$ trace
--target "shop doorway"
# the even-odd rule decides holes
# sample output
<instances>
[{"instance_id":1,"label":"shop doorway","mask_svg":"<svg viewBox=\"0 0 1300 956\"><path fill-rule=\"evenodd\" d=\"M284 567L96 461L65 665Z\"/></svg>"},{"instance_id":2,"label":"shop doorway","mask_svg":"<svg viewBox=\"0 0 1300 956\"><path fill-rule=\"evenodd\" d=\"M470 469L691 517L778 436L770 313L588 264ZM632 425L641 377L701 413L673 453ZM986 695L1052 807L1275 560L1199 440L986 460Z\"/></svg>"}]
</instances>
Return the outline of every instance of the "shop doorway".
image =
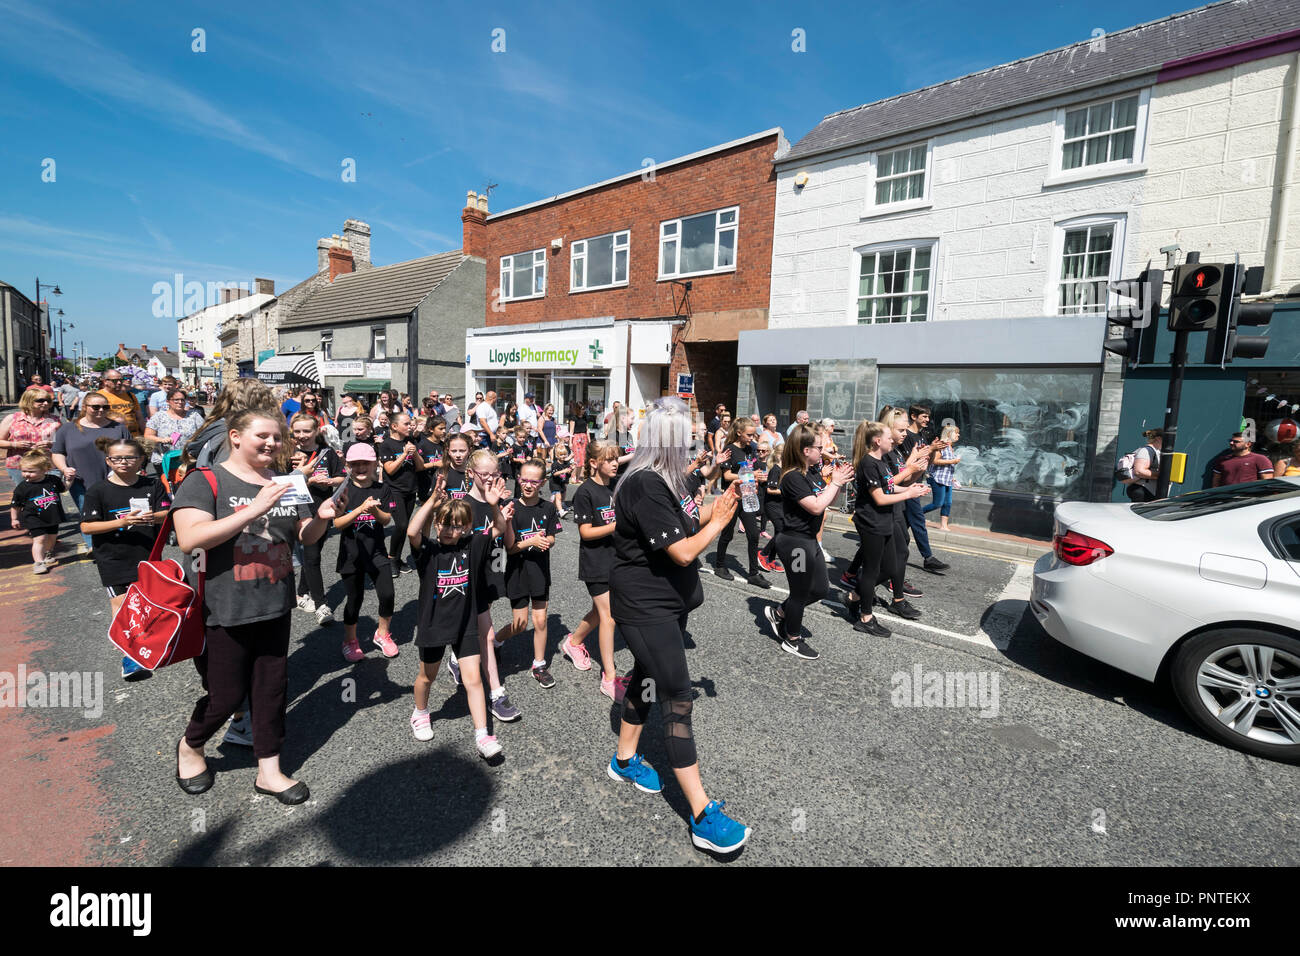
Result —
<instances>
[{"instance_id":1,"label":"shop doorway","mask_svg":"<svg viewBox=\"0 0 1300 956\"><path fill-rule=\"evenodd\" d=\"M582 377L562 378L556 377L555 382L563 407L555 409L557 420L566 421L570 420L570 407L575 402L581 403L589 428L595 431L603 420L608 400L609 380L603 377Z\"/></svg>"},{"instance_id":2,"label":"shop doorway","mask_svg":"<svg viewBox=\"0 0 1300 956\"><path fill-rule=\"evenodd\" d=\"M511 404L517 403L516 390L517 382L515 376L503 377L486 376L482 380L482 390L485 394L490 391L495 391L497 395L494 409L500 417Z\"/></svg>"}]
</instances>

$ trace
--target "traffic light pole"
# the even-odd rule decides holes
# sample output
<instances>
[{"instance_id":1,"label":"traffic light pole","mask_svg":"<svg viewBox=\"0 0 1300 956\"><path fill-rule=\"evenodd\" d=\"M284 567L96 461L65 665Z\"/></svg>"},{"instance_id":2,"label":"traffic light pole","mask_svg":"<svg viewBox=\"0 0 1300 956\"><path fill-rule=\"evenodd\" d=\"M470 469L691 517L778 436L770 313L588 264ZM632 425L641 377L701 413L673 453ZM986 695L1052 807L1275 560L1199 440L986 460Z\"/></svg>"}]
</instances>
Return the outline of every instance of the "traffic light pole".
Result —
<instances>
[{"instance_id":1,"label":"traffic light pole","mask_svg":"<svg viewBox=\"0 0 1300 956\"><path fill-rule=\"evenodd\" d=\"M1168 498L1171 482L1172 456L1176 443L1181 395L1188 350L1189 331L1176 331L1173 351L1171 355L1171 370L1160 454L1160 464L1156 495L1159 499Z\"/></svg>"}]
</instances>

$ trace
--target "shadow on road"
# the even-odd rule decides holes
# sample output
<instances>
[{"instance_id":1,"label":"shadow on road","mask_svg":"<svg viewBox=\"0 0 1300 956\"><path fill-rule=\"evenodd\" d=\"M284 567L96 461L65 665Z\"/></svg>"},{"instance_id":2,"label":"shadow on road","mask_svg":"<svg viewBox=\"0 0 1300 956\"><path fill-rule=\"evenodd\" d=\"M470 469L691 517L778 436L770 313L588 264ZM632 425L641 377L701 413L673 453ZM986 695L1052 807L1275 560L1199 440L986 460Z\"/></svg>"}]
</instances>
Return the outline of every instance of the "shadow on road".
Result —
<instances>
[{"instance_id":1,"label":"shadow on road","mask_svg":"<svg viewBox=\"0 0 1300 956\"><path fill-rule=\"evenodd\" d=\"M313 865L358 864L398 864L427 857L474 829L486 813L494 785L480 764L442 748L384 767L356 781L324 810L299 809L305 815L253 846L232 852L226 848L239 821L230 819L201 836L170 859L166 866L239 865L275 865L281 849L309 841L316 832L325 836L340 858L313 861ZM374 812L377 807L406 808L437 807L437 812L403 813L400 826L375 827ZM249 808L250 827L254 813L261 819L260 808Z\"/></svg>"},{"instance_id":2,"label":"shadow on road","mask_svg":"<svg viewBox=\"0 0 1300 956\"><path fill-rule=\"evenodd\" d=\"M1153 684L1089 657L1056 641L1042 627L1024 602L1000 602L988 608L981 620L981 627L996 614L1006 615L1008 609L999 607L1004 604L1017 604L1024 607L1009 646L1002 653L1008 660L1062 686L1108 701L1118 701L1154 720L1193 736L1205 737L1186 716L1166 683Z\"/></svg>"}]
</instances>

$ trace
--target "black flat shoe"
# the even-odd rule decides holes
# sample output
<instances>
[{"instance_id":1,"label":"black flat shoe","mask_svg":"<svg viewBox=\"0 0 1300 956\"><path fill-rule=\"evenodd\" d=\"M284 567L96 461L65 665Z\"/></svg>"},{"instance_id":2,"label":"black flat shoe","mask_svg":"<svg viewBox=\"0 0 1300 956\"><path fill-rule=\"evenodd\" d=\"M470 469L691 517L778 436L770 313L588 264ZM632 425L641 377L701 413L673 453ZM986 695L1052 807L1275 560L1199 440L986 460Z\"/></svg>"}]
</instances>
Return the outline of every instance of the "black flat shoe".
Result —
<instances>
[{"instance_id":1,"label":"black flat shoe","mask_svg":"<svg viewBox=\"0 0 1300 956\"><path fill-rule=\"evenodd\" d=\"M285 791L277 792L262 788L255 783L254 788L257 793L275 797L281 804L290 806L304 803L310 798L310 792L305 783L299 781Z\"/></svg>"},{"instance_id":2,"label":"black flat shoe","mask_svg":"<svg viewBox=\"0 0 1300 956\"><path fill-rule=\"evenodd\" d=\"M178 739L177 748L177 765L176 780L181 789L189 795L199 795L213 787L214 779L210 769L205 769L201 774L187 778L181 777L179 767L179 749L184 738Z\"/></svg>"}]
</instances>

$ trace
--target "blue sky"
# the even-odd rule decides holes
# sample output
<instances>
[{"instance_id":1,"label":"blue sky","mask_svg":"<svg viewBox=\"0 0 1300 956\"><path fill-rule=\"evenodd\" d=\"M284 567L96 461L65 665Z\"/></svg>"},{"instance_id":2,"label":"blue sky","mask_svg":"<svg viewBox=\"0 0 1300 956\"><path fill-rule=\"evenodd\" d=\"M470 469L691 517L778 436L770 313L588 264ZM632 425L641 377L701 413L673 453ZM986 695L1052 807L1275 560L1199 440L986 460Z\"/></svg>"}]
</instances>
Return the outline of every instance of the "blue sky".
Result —
<instances>
[{"instance_id":1,"label":"blue sky","mask_svg":"<svg viewBox=\"0 0 1300 956\"><path fill-rule=\"evenodd\" d=\"M153 285L181 272L186 280L240 282L268 276L281 292L315 271L315 241L354 217L372 224L372 259L378 266L459 247L465 192L495 182L490 206L497 211L640 168L645 157L662 161L779 125L793 143L827 114L974 71L1190 8L1187 0L1096 0L1090 3L823 3L800 9L774 2L536 3L275 3L43 2L0 0L0 124L0 277L32 296L36 277L61 284L56 303L93 355L112 351L118 342L175 345L175 321L152 316ZM341 181L343 159L356 160L356 182ZM805 30L807 52L792 52L794 29ZM192 51L195 28L205 30L206 53ZM55 182L42 182L44 159L55 160ZM504 29L505 53L491 50L496 29Z\"/></svg>"}]
</instances>

